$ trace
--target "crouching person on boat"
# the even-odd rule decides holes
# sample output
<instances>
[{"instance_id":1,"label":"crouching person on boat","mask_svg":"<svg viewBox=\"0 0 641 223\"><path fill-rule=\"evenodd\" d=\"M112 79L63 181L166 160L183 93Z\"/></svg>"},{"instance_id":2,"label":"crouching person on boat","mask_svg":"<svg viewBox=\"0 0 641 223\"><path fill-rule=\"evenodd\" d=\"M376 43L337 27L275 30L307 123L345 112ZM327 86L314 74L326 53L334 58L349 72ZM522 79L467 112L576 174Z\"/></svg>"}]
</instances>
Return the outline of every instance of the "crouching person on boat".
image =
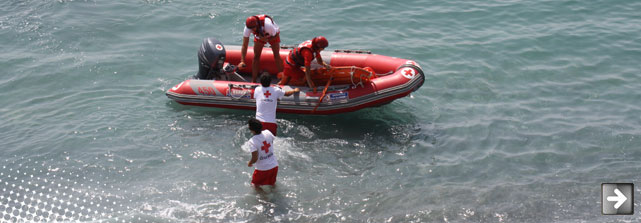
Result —
<instances>
[{"instance_id":1,"label":"crouching person on boat","mask_svg":"<svg viewBox=\"0 0 641 223\"><path fill-rule=\"evenodd\" d=\"M320 52L328 46L328 40L321 35L310 40L308 40L300 44L295 48L291 50L287 58L283 64L284 67L282 80L277 84L282 85L286 85L291 79L296 80L304 77L309 87L316 93L316 87L311 78L311 62L316 58L318 64L325 66L328 70L331 67L323 61ZM305 71L300 70L304 65Z\"/></svg>"},{"instance_id":2,"label":"crouching person on boat","mask_svg":"<svg viewBox=\"0 0 641 223\"><path fill-rule=\"evenodd\" d=\"M251 158L248 163L248 167L252 167L255 163L255 170L252 176L251 182L258 192L263 190L259 186L268 185L274 186L275 184L278 171L278 163L274 153L274 135L272 135L270 131L260 129L262 129L261 123L255 118L248 119L248 125L249 129L253 135L246 144L249 148L251 153Z\"/></svg>"},{"instance_id":3,"label":"crouching person on boat","mask_svg":"<svg viewBox=\"0 0 641 223\"><path fill-rule=\"evenodd\" d=\"M261 86L257 87L254 92L254 97L256 101L256 118L261 122L262 126L262 130L269 130L275 136L277 135L276 112L278 100L285 96L289 96L300 91L299 87L289 91L284 91L279 87L271 87L271 75L267 73L263 73L260 77Z\"/></svg>"}]
</instances>

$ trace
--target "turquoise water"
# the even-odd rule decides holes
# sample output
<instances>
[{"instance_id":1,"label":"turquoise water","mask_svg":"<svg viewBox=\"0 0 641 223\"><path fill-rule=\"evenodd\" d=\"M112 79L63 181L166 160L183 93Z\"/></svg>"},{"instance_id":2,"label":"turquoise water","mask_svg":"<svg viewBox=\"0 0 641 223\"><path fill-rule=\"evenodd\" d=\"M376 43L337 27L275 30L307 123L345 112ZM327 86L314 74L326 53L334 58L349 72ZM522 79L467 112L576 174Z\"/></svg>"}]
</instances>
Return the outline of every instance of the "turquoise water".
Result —
<instances>
[{"instance_id":1,"label":"turquoise water","mask_svg":"<svg viewBox=\"0 0 641 223\"><path fill-rule=\"evenodd\" d=\"M0 1L0 221L202 222L640 222L639 212L629 216L601 216L601 182L629 182L638 184L641 179L641 25L640 1L520 1L249 1L19 1ZM242 24L247 15L269 13L281 27L282 44L293 45L320 34L330 39L329 49L365 49L378 54L416 60L426 72L426 83L410 97L399 99L386 106L333 116L278 115L279 137L276 141L276 154L280 164L277 188L267 195L257 194L249 184L252 168L245 166L250 155L240 147L251 136L244 125L254 112L184 106L167 99L165 91L197 71L197 50L204 37L216 37L229 46L241 44Z\"/></svg>"}]
</instances>

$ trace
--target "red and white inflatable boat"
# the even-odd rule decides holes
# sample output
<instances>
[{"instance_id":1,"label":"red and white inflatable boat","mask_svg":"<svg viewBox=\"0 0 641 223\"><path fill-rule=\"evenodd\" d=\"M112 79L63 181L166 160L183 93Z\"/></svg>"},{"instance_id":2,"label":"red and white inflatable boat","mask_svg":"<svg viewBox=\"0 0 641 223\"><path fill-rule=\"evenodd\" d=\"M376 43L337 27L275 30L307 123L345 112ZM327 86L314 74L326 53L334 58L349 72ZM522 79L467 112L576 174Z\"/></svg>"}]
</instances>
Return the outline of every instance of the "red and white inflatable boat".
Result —
<instances>
[{"instance_id":1,"label":"red and white inflatable boat","mask_svg":"<svg viewBox=\"0 0 641 223\"><path fill-rule=\"evenodd\" d=\"M297 87L301 89L299 93L281 98L276 112L307 114L333 114L350 112L365 108L383 105L408 95L422 86L425 76L420 66L412 60L402 59L359 51L339 50L333 51L325 50L320 53L324 61L333 68L329 71L322 68L317 71L314 79L317 87L316 93L304 84L297 86L293 83L280 87L287 91ZM189 79L177 84L166 92L167 96L180 104L235 109L255 109L255 101L253 97L254 88L260 83L250 83L253 53L251 45L248 49L246 59L247 67L235 73L242 75L241 81ZM273 84L278 81L276 77L277 70L271 48L265 47L261 53L260 68L273 75ZM216 49L225 51L224 61L230 64L238 64L240 60L241 46L224 46L216 44ZM284 62L289 53L290 49L281 49L280 56ZM312 68L319 67L314 59Z\"/></svg>"}]
</instances>

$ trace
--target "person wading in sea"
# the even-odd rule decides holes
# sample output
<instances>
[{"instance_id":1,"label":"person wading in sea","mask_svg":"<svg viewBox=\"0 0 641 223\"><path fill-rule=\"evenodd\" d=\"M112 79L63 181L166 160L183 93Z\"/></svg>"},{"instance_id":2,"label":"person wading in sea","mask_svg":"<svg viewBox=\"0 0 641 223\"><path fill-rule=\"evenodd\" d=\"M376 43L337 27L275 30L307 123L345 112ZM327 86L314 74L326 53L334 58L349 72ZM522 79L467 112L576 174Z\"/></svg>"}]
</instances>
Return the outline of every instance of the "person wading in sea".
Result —
<instances>
[{"instance_id":1,"label":"person wading in sea","mask_svg":"<svg viewBox=\"0 0 641 223\"><path fill-rule=\"evenodd\" d=\"M248 167L256 166L253 174L251 182L258 192L264 190L259 186L267 185L274 186L275 184L278 171L278 163L274 153L274 136L269 130L262 130L262 125L257 119L252 118L248 120L248 125L249 129L253 135L246 143L250 150L251 154L251 158L248 163Z\"/></svg>"},{"instance_id":2,"label":"person wading in sea","mask_svg":"<svg viewBox=\"0 0 641 223\"><path fill-rule=\"evenodd\" d=\"M285 96L289 96L300 91L299 87L289 91L284 91L279 87L271 87L271 75L267 73L263 73L260 78L261 86L257 87L254 92L254 97L256 101L256 118L261 122L262 126L262 131L266 129L272 132L275 137L277 134L276 111L278 100Z\"/></svg>"}]
</instances>

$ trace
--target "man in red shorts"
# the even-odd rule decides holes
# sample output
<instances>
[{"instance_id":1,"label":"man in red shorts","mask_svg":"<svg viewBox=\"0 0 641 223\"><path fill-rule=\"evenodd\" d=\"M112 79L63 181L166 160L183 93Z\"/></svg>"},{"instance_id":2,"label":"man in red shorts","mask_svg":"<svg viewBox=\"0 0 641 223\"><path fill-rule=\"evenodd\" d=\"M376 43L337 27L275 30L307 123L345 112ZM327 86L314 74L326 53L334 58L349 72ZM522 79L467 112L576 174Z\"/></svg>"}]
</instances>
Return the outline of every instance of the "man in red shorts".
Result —
<instances>
[{"instance_id":1,"label":"man in red shorts","mask_svg":"<svg viewBox=\"0 0 641 223\"><path fill-rule=\"evenodd\" d=\"M269 43L272 49L275 62L280 73L283 70L282 63L279 52L280 52L280 45L279 29L278 25L274 22L270 16L266 15L255 15L247 18L246 21L243 36L243 42L241 50L241 58L238 67L242 68L246 67L245 60L250 35L254 34L254 56L252 62L252 83L256 83L260 65L260 58L263 48L266 43Z\"/></svg>"},{"instance_id":2,"label":"man in red shorts","mask_svg":"<svg viewBox=\"0 0 641 223\"><path fill-rule=\"evenodd\" d=\"M254 118L251 118L248 122L249 128L253 135L251 139L247 143L250 149L252 155L251 159L248 163L248 167L252 167L255 163L255 170L253 174L251 182L257 190L262 191L260 186L265 185L269 185L274 186L275 184L278 171L278 163L274 153L274 148L273 143L275 138L270 131L266 130L261 131L262 127L261 122Z\"/></svg>"},{"instance_id":3,"label":"man in red shorts","mask_svg":"<svg viewBox=\"0 0 641 223\"><path fill-rule=\"evenodd\" d=\"M300 44L295 48L291 50L284 64L283 77L281 81L277 84L282 85L287 84L291 79L296 80L305 77L309 87L316 93L316 87L311 80L311 63L315 57L318 64L325 66L328 70L331 67L323 61L320 52L329 45L326 38L321 35L310 40L308 40ZM300 68L304 66L305 68L305 73Z\"/></svg>"},{"instance_id":4,"label":"man in red shorts","mask_svg":"<svg viewBox=\"0 0 641 223\"><path fill-rule=\"evenodd\" d=\"M261 122L262 126L262 130L268 129L275 137L277 134L277 129L276 112L277 108L278 100L285 96L289 96L300 91L300 89L296 88L292 90L286 91L282 90L279 86L271 87L271 75L267 73L263 73L260 77L261 86L255 88L254 94L254 98L256 101L256 118Z\"/></svg>"}]
</instances>

